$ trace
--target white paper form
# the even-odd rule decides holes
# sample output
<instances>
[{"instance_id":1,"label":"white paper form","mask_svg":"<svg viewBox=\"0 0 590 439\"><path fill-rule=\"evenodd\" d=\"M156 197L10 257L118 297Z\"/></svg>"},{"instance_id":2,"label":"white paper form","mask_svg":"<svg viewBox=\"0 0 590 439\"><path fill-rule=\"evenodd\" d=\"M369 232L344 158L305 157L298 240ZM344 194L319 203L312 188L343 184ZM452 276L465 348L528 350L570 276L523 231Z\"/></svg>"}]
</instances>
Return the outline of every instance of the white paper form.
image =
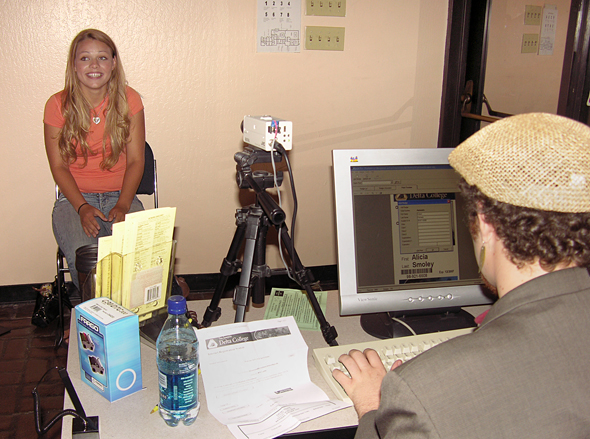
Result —
<instances>
[{"instance_id":1,"label":"white paper form","mask_svg":"<svg viewBox=\"0 0 590 439\"><path fill-rule=\"evenodd\" d=\"M164 305L163 300L168 282L172 242L176 212L176 207L165 207L126 214L125 220L125 235L122 253L124 257L122 287L124 293L121 304L137 313L136 309L148 310L153 304L152 302L158 302L154 309L159 308Z\"/></svg>"},{"instance_id":2,"label":"white paper form","mask_svg":"<svg viewBox=\"0 0 590 439\"><path fill-rule=\"evenodd\" d=\"M329 401L327 395L310 380L307 368L307 346L301 335L293 316L275 319L226 325L198 330L199 347L201 370L209 411L220 422L227 425L235 437L246 439L266 439L288 432L303 422L351 405L340 401Z\"/></svg>"}]
</instances>

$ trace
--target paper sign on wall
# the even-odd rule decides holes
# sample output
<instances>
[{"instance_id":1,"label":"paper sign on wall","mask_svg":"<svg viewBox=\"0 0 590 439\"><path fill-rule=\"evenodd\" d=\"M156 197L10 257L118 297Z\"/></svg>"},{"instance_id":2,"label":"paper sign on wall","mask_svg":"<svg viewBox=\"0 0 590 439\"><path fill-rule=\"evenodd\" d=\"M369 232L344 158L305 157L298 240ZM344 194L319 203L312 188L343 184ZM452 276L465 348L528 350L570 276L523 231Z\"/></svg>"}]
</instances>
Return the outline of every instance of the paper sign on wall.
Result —
<instances>
[{"instance_id":1,"label":"paper sign on wall","mask_svg":"<svg viewBox=\"0 0 590 439\"><path fill-rule=\"evenodd\" d=\"M543 12L542 22L539 45L539 55L552 55L555 43L555 39L557 23L557 17L558 13L556 5L545 5Z\"/></svg>"},{"instance_id":2,"label":"paper sign on wall","mask_svg":"<svg viewBox=\"0 0 590 439\"><path fill-rule=\"evenodd\" d=\"M301 42L301 0L258 0L257 25L257 52L279 52L296 53L300 52Z\"/></svg>"}]
</instances>

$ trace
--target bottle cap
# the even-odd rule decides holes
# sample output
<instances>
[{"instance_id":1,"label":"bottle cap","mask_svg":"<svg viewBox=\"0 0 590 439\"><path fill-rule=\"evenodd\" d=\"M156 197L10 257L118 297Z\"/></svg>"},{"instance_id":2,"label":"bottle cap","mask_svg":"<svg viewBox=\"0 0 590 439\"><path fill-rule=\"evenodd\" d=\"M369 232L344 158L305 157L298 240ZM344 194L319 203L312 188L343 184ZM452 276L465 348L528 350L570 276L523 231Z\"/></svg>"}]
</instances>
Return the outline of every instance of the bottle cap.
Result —
<instances>
[{"instance_id":1,"label":"bottle cap","mask_svg":"<svg viewBox=\"0 0 590 439\"><path fill-rule=\"evenodd\" d=\"M168 313L176 315L183 314L186 312L186 300L183 296L179 295L169 296L168 303Z\"/></svg>"}]
</instances>

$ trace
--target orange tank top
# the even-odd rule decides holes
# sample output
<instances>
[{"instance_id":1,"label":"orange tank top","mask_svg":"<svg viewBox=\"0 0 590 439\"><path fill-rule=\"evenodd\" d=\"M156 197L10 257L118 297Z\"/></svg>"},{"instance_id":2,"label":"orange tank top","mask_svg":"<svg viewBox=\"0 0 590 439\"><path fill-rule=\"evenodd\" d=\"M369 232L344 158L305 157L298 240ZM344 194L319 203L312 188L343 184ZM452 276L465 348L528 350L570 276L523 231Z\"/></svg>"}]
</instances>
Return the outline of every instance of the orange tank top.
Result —
<instances>
[{"instance_id":1,"label":"orange tank top","mask_svg":"<svg viewBox=\"0 0 590 439\"><path fill-rule=\"evenodd\" d=\"M126 153L122 152L117 163L110 169L101 169L100 164L103 159L102 148L103 137L105 128L106 118L104 114L108 104L108 98L93 110L92 114L97 114L100 119L98 124L91 120L90 130L86 140L92 152L88 154L88 161L85 167L81 149L79 145L76 150L78 157L76 161L70 165L70 171L82 193L101 193L121 190L126 169ZM62 97L64 90L50 97L46 105L44 116L44 123L51 126L62 128L65 122L62 112ZM126 90L130 117L138 113L144 108L139 94L129 86ZM106 155L110 155L111 149L110 138L106 139Z\"/></svg>"}]
</instances>

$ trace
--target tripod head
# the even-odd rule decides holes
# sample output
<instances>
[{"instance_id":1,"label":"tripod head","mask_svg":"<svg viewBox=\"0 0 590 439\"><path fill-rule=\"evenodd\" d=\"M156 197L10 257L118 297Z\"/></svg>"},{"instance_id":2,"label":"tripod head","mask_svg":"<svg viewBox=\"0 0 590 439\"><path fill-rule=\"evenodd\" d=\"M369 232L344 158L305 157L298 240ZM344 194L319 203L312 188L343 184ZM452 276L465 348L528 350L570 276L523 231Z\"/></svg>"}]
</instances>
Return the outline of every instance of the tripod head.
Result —
<instances>
[{"instance_id":1,"label":"tripod head","mask_svg":"<svg viewBox=\"0 0 590 439\"><path fill-rule=\"evenodd\" d=\"M269 172L260 170L256 171L252 171L251 166L257 163L262 163L281 162L283 158L281 154L276 150L272 152L254 148L246 147L244 152L238 152L233 156L237 164L236 181L239 188L243 189L252 188L246 180L246 174L250 174L259 187L265 189L274 187L275 181L274 175ZM283 171L278 171L276 175L277 184L280 186L283 180Z\"/></svg>"},{"instance_id":2,"label":"tripod head","mask_svg":"<svg viewBox=\"0 0 590 439\"><path fill-rule=\"evenodd\" d=\"M256 192L258 202L273 225L278 226L284 222L285 218L285 213L265 190L275 186L275 176L269 172L265 171L252 171L251 166L257 163L270 163L273 161L278 162L282 162L282 155L276 150L272 152L259 149L246 147L244 152L239 152L234 155L234 159L237 164L236 180L239 188L244 189L251 188ZM277 185L280 186L283 180L283 172L279 170L276 174Z\"/></svg>"}]
</instances>

